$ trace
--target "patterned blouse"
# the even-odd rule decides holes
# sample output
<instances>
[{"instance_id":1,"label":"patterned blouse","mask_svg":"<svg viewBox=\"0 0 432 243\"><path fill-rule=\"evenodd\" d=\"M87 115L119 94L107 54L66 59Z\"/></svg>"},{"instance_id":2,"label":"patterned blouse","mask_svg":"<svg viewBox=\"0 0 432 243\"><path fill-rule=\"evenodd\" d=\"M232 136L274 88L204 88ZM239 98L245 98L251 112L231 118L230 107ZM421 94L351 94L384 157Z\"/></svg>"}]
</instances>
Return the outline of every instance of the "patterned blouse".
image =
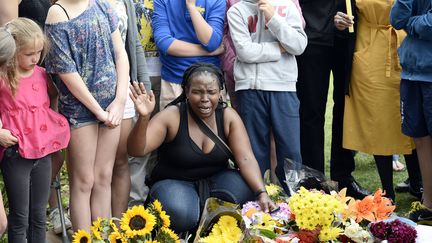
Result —
<instances>
[{"instance_id":1,"label":"patterned blouse","mask_svg":"<svg viewBox=\"0 0 432 243\"><path fill-rule=\"evenodd\" d=\"M77 72L81 76L89 91L98 102L100 106L104 109L114 100L116 92L117 77L116 75L114 50L111 35L117 28L118 24L118 19L114 10L106 1L100 0L90 0L88 8L78 16L67 21L51 24L46 24L45 29L46 33L52 44L52 47L46 59L46 69L48 73L58 74L71 73ZM94 114L89 110L77 99L72 94L63 82L59 81L57 83L60 95L60 103L59 108L60 112L66 116L70 124L75 125L78 121L82 122L96 120Z\"/></svg>"}]
</instances>

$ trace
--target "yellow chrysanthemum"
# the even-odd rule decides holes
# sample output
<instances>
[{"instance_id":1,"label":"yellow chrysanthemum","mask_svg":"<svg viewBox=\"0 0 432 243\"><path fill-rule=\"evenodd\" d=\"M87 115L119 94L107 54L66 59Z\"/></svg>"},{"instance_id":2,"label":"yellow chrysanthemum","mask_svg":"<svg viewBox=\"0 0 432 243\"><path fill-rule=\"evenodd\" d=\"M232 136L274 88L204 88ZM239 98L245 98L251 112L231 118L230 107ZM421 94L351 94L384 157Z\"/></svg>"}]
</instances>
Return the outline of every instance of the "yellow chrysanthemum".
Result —
<instances>
[{"instance_id":1,"label":"yellow chrysanthemum","mask_svg":"<svg viewBox=\"0 0 432 243\"><path fill-rule=\"evenodd\" d=\"M117 243L119 242L123 243L127 243L127 240L117 231L113 231L109 236L109 242L112 243Z\"/></svg>"},{"instance_id":2,"label":"yellow chrysanthemum","mask_svg":"<svg viewBox=\"0 0 432 243\"><path fill-rule=\"evenodd\" d=\"M98 240L102 240L101 232L102 230L101 224L102 222L102 218L100 217L98 217L93 223L91 227L90 228L91 232L96 239Z\"/></svg>"},{"instance_id":3,"label":"yellow chrysanthemum","mask_svg":"<svg viewBox=\"0 0 432 243\"><path fill-rule=\"evenodd\" d=\"M143 236L147 234L150 234L156 224L156 220L155 216L150 213L141 205L139 206L135 206L125 212L121 220L121 229L124 231L127 238L131 238L135 236Z\"/></svg>"},{"instance_id":4,"label":"yellow chrysanthemum","mask_svg":"<svg viewBox=\"0 0 432 243\"><path fill-rule=\"evenodd\" d=\"M231 242L236 243L240 241L242 234L240 228L236 227L232 228L231 228L227 231L223 231L222 236L225 240L225 242Z\"/></svg>"},{"instance_id":5,"label":"yellow chrysanthemum","mask_svg":"<svg viewBox=\"0 0 432 243\"><path fill-rule=\"evenodd\" d=\"M318 237L321 242L326 242L334 240L336 240L339 235L343 233L343 230L337 227L325 227L323 228L322 228Z\"/></svg>"},{"instance_id":6,"label":"yellow chrysanthemum","mask_svg":"<svg viewBox=\"0 0 432 243\"><path fill-rule=\"evenodd\" d=\"M335 215L340 215L345 209L346 205L341 201L337 198L335 194L331 195L326 194L316 191L309 191L302 187L299 191L290 198L289 205L293 213L296 217L296 222L300 229L314 230L318 226L327 227L331 226L335 219Z\"/></svg>"},{"instance_id":7,"label":"yellow chrysanthemum","mask_svg":"<svg viewBox=\"0 0 432 243\"><path fill-rule=\"evenodd\" d=\"M73 243L92 243L91 236L87 231L83 230L78 230L78 231L74 233L73 238Z\"/></svg>"},{"instance_id":8,"label":"yellow chrysanthemum","mask_svg":"<svg viewBox=\"0 0 432 243\"><path fill-rule=\"evenodd\" d=\"M223 239L222 236L219 236L211 235L200 239L200 242L209 243L220 243L225 241Z\"/></svg>"},{"instance_id":9,"label":"yellow chrysanthemum","mask_svg":"<svg viewBox=\"0 0 432 243\"><path fill-rule=\"evenodd\" d=\"M221 217L220 218L218 222L219 225L224 226L228 228L233 228L237 227L237 220L231 216L226 215Z\"/></svg>"},{"instance_id":10,"label":"yellow chrysanthemum","mask_svg":"<svg viewBox=\"0 0 432 243\"><path fill-rule=\"evenodd\" d=\"M265 188L269 196L275 196L281 193L282 191L282 189L278 186L274 184L268 184L270 185L266 185Z\"/></svg>"}]
</instances>

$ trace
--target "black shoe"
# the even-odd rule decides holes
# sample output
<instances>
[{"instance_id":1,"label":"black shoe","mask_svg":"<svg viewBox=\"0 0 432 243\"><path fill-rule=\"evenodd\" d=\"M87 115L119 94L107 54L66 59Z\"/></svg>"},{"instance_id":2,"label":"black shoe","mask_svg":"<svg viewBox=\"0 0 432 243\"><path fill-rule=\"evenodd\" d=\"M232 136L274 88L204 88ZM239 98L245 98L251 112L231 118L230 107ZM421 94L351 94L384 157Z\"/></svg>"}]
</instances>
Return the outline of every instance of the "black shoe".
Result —
<instances>
[{"instance_id":1,"label":"black shoe","mask_svg":"<svg viewBox=\"0 0 432 243\"><path fill-rule=\"evenodd\" d=\"M353 179L349 180L343 181L339 181L339 189L347 188L347 195L356 199L362 199L367 196L372 194L369 191L361 187L358 183L358 182Z\"/></svg>"},{"instance_id":2,"label":"black shoe","mask_svg":"<svg viewBox=\"0 0 432 243\"><path fill-rule=\"evenodd\" d=\"M408 192L409 190L410 185L409 180L409 178L406 179L406 180L402 182L397 184L395 188L395 191L398 192Z\"/></svg>"},{"instance_id":3,"label":"black shoe","mask_svg":"<svg viewBox=\"0 0 432 243\"><path fill-rule=\"evenodd\" d=\"M420 199L422 198L423 189L421 186L416 188L412 187L409 181L409 178L406 179L406 180L396 185L395 190L397 192L408 192L413 196Z\"/></svg>"},{"instance_id":4,"label":"black shoe","mask_svg":"<svg viewBox=\"0 0 432 243\"><path fill-rule=\"evenodd\" d=\"M409 190L408 190L411 195L419 199L422 199L423 189L422 187L417 189L414 188L409 185Z\"/></svg>"}]
</instances>

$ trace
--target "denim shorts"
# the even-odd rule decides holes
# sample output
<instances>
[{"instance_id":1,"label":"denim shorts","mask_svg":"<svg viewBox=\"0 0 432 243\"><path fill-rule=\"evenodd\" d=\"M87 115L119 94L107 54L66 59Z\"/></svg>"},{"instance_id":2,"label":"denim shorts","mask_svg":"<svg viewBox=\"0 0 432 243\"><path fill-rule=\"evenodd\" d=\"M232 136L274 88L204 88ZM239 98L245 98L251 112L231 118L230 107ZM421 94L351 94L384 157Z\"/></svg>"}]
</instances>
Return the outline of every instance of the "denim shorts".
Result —
<instances>
[{"instance_id":1,"label":"denim shorts","mask_svg":"<svg viewBox=\"0 0 432 243\"><path fill-rule=\"evenodd\" d=\"M416 81L401 79L400 89L402 126L402 131L405 135L416 138L432 135L432 82Z\"/></svg>"},{"instance_id":2,"label":"denim shorts","mask_svg":"<svg viewBox=\"0 0 432 243\"><path fill-rule=\"evenodd\" d=\"M89 125L95 124L99 124L99 126L105 126L105 124L95 118L85 118L79 119L71 118L67 118L71 130L83 127Z\"/></svg>"}]
</instances>

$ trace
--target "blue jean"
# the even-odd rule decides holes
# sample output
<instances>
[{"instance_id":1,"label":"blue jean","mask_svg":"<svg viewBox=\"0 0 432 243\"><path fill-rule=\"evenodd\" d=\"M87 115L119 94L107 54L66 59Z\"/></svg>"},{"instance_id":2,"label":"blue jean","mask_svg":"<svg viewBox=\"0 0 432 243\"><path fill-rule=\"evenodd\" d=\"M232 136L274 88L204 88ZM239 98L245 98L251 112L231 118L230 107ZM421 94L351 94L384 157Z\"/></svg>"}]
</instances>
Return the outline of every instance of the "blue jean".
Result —
<instances>
[{"instance_id":1,"label":"blue jean","mask_svg":"<svg viewBox=\"0 0 432 243\"><path fill-rule=\"evenodd\" d=\"M21 157L16 150L17 148L8 148L8 152L1 163L1 167L6 190L9 202L8 229L8 242L17 243L33 243L46 242L46 208L48 201L51 179L51 156L49 155L39 159L26 159Z\"/></svg>"},{"instance_id":2,"label":"blue jean","mask_svg":"<svg viewBox=\"0 0 432 243\"><path fill-rule=\"evenodd\" d=\"M192 181L187 181L170 179L167 179L156 182L150 189L150 201L157 199L162 203L164 209L170 217L172 229L178 233L189 231L197 227L199 222L201 213L200 206L200 199L196 185L196 183ZM238 171L236 170L227 169L209 178L210 196L234 203L241 204L254 199L253 193L243 179Z\"/></svg>"},{"instance_id":3,"label":"blue jean","mask_svg":"<svg viewBox=\"0 0 432 243\"><path fill-rule=\"evenodd\" d=\"M252 90L241 90L236 92L238 101L238 110L246 128L254 154L259 164L262 175L265 171L270 169L270 131L272 131L275 140L277 160L276 175L287 193L288 193L287 187L285 181L284 165L286 157L298 163L302 162L300 147L299 101L295 92L272 91Z\"/></svg>"}]
</instances>

